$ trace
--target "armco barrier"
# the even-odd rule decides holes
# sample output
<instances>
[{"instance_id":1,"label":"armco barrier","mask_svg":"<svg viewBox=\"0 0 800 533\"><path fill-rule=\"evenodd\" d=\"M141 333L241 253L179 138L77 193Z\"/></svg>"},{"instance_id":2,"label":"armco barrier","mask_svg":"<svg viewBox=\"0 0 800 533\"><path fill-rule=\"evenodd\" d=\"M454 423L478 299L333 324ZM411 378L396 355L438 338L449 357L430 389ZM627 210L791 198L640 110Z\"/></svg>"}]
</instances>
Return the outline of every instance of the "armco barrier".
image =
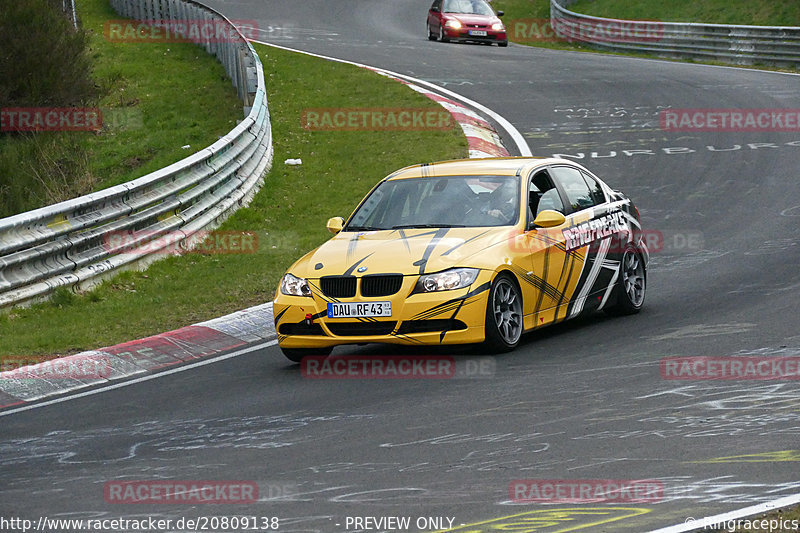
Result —
<instances>
[{"instance_id":1,"label":"armco barrier","mask_svg":"<svg viewBox=\"0 0 800 533\"><path fill-rule=\"evenodd\" d=\"M193 235L199 230L217 225L234 210L248 202L259 188L272 160L272 138L262 65L253 48L239 31L234 30L234 37L221 42L206 41L201 44L223 64L244 104L246 117L234 129L210 146L176 163L135 180L81 197L9 217L0 220L0 307L22 303L45 296L59 287L87 287L110 271L143 266L159 255L161 250ZM215 11L188 0L111 0L112 6L122 15L139 20L210 20L233 27L229 21ZM108 235L128 234L124 249L114 249ZM146 245L145 252L130 248L132 244ZM158 239L168 233L170 238Z\"/></svg>"},{"instance_id":2,"label":"armco barrier","mask_svg":"<svg viewBox=\"0 0 800 533\"><path fill-rule=\"evenodd\" d=\"M780 27L620 20L594 17L573 12L565 8L575 0L550 0L551 12L551 24L555 32L560 38L587 43L597 47L623 52L641 52L667 57L713 60L736 64L762 64L800 66L800 27Z\"/></svg>"}]
</instances>

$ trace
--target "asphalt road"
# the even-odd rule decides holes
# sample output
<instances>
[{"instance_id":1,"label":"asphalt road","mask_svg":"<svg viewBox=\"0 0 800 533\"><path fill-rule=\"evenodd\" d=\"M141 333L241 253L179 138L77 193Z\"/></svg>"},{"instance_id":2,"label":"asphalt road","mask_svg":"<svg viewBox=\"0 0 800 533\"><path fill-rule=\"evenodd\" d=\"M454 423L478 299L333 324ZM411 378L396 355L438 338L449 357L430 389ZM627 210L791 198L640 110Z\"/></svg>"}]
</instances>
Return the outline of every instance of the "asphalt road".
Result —
<instances>
[{"instance_id":1,"label":"asphalt road","mask_svg":"<svg viewBox=\"0 0 800 533\"><path fill-rule=\"evenodd\" d=\"M449 517L457 525L504 519L455 531L488 531L502 526L515 531L644 531L800 492L800 389L795 381L670 381L661 378L658 361L667 356L800 355L797 296L800 285L800 134L774 132L686 133L661 131L657 114L664 108L800 108L800 78L781 74L514 46L506 48L427 42L423 29L428 1L240 0L208 3L233 19L257 19L265 41L385 68L433 82L482 103L507 118L526 137L535 155L563 154L580 161L636 201L646 227L664 234L664 248L653 252L645 311L633 317L610 318L600 314L528 335L516 352L489 359L489 373L452 380L307 380L274 347L122 389L0 418L0 516L66 518L219 516L237 514L281 517L280 531L330 532L369 530L345 526L352 516ZM249 480L259 483L259 501L244 505L130 505L107 503L103 490L109 480ZM516 480L656 479L664 486L658 501L639 503L510 503L508 485ZM487 360L476 350L412 351L391 348L391 353L453 354L462 366ZM336 353L387 353L384 347L337 348Z\"/></svg>"}]
</instances>

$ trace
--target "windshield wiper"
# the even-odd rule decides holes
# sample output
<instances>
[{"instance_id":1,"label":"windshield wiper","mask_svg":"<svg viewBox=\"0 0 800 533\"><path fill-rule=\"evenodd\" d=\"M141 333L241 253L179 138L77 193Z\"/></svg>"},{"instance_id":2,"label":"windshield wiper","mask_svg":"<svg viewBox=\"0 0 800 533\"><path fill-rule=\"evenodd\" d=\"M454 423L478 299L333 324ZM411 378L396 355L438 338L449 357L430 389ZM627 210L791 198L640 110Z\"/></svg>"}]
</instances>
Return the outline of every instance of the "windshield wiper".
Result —
<instances>
[{"instance_id":1,"label":"windshield wiper","mask_svg":"<svg viewBox=\"0 0 800 533\"><path fill-rule=\"evenodd\" d=\"M423 228L445 228L468 227L464 225L437 224L406 224L404 225L400 225L392 226L391 230L392 229L400 229Z\"/></svg>"},{"instance_id":2,"label":"windshield wiper","mask_svg":"<svg viewBox=\"0 0 800 533\"><path fill-rule=\"evenodd\" d=\"M341 231L381 231L387 228L381 228L369 226L350 225L346 227Z\"/></svg>"}]
</instances>

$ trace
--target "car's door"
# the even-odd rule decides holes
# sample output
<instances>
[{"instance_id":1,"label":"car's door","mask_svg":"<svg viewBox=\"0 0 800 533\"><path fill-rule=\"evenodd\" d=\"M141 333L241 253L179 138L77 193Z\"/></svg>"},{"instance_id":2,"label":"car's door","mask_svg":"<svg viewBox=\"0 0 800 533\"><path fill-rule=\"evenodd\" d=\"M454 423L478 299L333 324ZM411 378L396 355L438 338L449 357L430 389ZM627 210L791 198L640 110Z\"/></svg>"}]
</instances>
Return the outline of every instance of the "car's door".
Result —
<instances>
[{"instance_id":1,"label":"car's door","mask_svg":"<svg viewBox=\"0 0 800 533\"><path fill-rule=\"evenodd\" d=\"M599 181L577 167L569 165L553 165L550 169L551 174L562 195L567 213L567 224L563 230L565 250L579 258L582 266L566 312L569 319L584 311L588 311L602 307L608 299L619 272L619 257L622 245L620 241L626 236L627 226L619 206L609 203L604 190Z\"/></svg>"},{"instance_id":2,"label":"car's door","mask_svg":"<svg viewBox=\"0 0 800 533\"><path fill-rule=\"evenodd\" d=\"M428 13L428 26L431 31L435 33L439 30L442 6L443 0L434 0Z\"/></svg>"},{"instance_id":3,"label":"car's door","mask_svg":"<svg viewBox=\"0 0 800 533\"><path fill-rule=\"evenodd\" d=\"M560 191L555 185L547 169L535 169L528 177L527 185L528 195L528 204L526 226L523 242L528 254L529 270L521 275L526 329L547 325L558 319L557 312L559 305L565 302L565 293L571 290L572 273L580 269L572 257L565 252L564 245L563 229L566 225L549 228L536 227L533 222L538 214L545 210L553 210L566 215L567 213Z\"/></svg>"}]
</instances>

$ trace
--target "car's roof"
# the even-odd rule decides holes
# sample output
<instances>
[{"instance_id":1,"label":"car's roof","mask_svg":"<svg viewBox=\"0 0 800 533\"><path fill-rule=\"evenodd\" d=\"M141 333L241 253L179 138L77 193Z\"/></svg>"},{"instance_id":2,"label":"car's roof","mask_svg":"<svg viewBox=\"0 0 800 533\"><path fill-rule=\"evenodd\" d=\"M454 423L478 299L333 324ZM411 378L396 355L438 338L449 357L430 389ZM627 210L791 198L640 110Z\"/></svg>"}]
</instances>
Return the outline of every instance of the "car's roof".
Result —
<instances>
[{"instance_id":1,"label":"car's roof","mask_svg":"<svg viewBox=\"0 0 800 533\"><path fill-rule=\"evenodd\" d=\"M387 180L415 178L437 176L480 175L510 175L510 176L527 174L532 168L554 164L572 163L563 159L549 158L523 157L506 157L499 158L461 159L414 165L399 170L386 177Z\"/></svg>"}]
</instances>

